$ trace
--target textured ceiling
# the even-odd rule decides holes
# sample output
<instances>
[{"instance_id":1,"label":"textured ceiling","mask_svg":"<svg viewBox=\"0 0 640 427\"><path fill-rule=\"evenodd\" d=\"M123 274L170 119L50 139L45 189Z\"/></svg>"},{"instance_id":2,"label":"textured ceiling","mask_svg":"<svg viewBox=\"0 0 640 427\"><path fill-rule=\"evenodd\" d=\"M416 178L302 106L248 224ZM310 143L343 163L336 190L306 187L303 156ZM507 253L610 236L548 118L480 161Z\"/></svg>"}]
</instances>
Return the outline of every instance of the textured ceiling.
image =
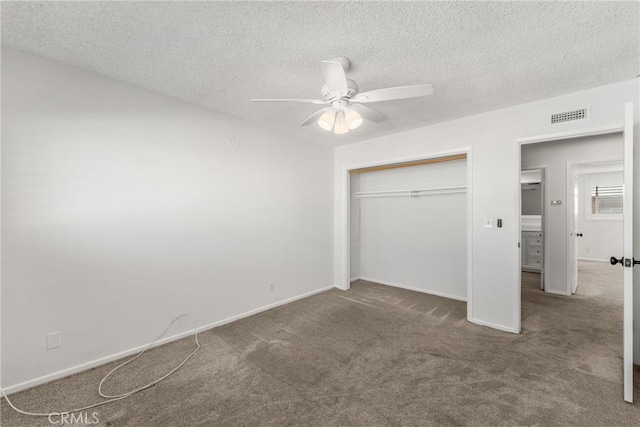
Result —
<instances>
[{"instance_id":1,"label":"textured ceiling","mask_svg":"<svg viewBox=\"0 0 640 427\"><path fill-rule=\"evenodd\" d=\"M215 110L318 141L339 144L353 142L482 112L633 78L639 73L639 3L635 2L273 2L2 2L2 43ZM354 65L348 75L360 85L361 91L393 86L432 83L436 93L431 97L371 104L390 118L382 124L367 123L346 135L333 135L313 125L299 129L299 123L319 107L311 105L250 103L251 98L290 97L317 98L322 84L320 61L342 55L349 57Z\"/></svg>"}]
</instances>

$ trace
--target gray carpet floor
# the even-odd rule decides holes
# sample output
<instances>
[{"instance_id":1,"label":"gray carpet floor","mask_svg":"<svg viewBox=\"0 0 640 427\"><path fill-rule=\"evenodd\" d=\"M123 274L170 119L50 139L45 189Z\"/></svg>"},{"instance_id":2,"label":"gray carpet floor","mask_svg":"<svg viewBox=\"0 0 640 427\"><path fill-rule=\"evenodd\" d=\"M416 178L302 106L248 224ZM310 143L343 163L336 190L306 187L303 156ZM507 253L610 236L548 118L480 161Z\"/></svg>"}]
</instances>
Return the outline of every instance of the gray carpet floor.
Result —
<instances>
[{"instance_id":1,"label":"gray carpet floor","mask_svg":"<svg viewBox=\"0 0 640 427\"><path fill-rule=\"evenodd\" d=\"M640 403L628 404L622 401L621 349L622 343L622 268L587 261L580 264L580 286L575 297L546 295L538 289L538 275L523 272L523 333L517 336L466 322L466 303L361 281L354 283L350 291L331 290L200 334L201 351L179 371L165 381L130 398L95 410L102 426L313 426L462 425L479 426L625 426L640 425ZM97 400L96 385L116 362L13 395L12 400L23 409L43 411L91 403ZM193 348L192 339L185 339L154 349L109 381L105 391L114 393L144 384L184 358ZM2 426L50 426L48 419L34 419L14 413L3 399L1 408ZM636 372L636 398L640 400L640 372Z\"/></svg>"}]
</instances>

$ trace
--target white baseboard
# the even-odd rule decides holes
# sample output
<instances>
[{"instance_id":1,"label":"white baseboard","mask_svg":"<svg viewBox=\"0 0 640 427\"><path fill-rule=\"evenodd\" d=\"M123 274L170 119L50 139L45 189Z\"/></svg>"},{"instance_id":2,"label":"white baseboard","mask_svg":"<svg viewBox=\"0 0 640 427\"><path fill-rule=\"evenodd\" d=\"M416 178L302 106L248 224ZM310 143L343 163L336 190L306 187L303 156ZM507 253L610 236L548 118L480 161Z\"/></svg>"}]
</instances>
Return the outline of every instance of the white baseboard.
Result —
<instances>
[{"instance_id":1,"label":"white baseboard","mask_svg":"<svg viewBox=\"0 0 640 427\"><path fill-rule=\"evenodd\" d=\"M564 292L561 292L550 290L549 291L545 285L545 289L544 291L549 294L563 296L571 296Z\"/></svg>"},{"instance_id":2,"label":"white baseboard","mask_svg":"<svg viewBox=\"0 0 640 427\"><path fill-rule=\"evenodd\" d=\"M361 280L361 279L360 277L357 277L350 279L350 282L355 282L353 281Z\"/></svg>"},{"instance_id":3,"label":"white baseboard","mask_svg":"<svg viewBox=\"0 0 640 427\"><path fill-rule=\"evenodd\" d=\"M141 351L151 343L147 343L142 345L120 352L71 367L49 374L3 388L5 392L8 395L40 385L105 364L137 353ZM251 310L244 313L229 317L197 328L199 333L204 331L230 323L234 321L254 315L264 311L308 297L334 288L334 286L328 286L299 295L274 303ZM164 338L153 345L155 347L192 335L194 331L187 331Z\"/></svg>"},{"instance_id":4,"label":"white baseboard","mask_svg":"<svg viewBox=\"0 0 640 427\"><path fill-rule=\"evenodd\" d=\"M473 318L467 319L472 323L479 325L488 327L502 331L516 334L520 333L513 328L508 326L497 324L490 322L480 320Z\"/></svg>"},{"instance_id":5,"label":"white baseboard","mask_svg":"<svg viewBox=\"0 0 640 427\"><path fill-rule=\"evenodd\" d=\"M611 261L608 259L601 259L583 258L578 258L579 261L585 261L600 262L604 262L608 263Z\"/></svg>"},{"instance_id":6,"label":"white baseboard","mask_svg":"<svg viewBox=\"0 0 640 427\"><path fill-rule=\"evenodd\" d=\"M458 296L437 291L427 290L415 287L405 285L397 283L380 280L372 278L364 277L359 277L360 280L362 280L376 283L389 286L396 287L409 290L423 293L446 298L467 302L466 297L462 297Z\"/></svg>"}]
</instances>

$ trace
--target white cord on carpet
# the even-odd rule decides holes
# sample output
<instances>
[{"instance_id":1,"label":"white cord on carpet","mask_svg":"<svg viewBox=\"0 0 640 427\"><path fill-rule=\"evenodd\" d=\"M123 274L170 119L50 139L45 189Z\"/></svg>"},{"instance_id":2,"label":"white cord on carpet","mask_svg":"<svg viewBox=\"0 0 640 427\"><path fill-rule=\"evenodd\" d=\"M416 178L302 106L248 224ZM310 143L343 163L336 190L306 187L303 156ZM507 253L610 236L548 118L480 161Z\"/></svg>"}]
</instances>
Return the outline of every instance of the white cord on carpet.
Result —
<instances>
[{"instance_id":1,"label":"white cord on carpet","mask_svg":"<svg viewBox=\"0 0 640 427\"><path fill-rule=\"evenodd\" d=\"M46 417L53 415L69 414L83 411L124 399L132 395L149 388L165 379L182 367L191 357L197 353L200 348L200 344L198 340L198 333L195 321L189 314L181 314L175 318L163 332L140 352L135 356L119 365L103 377L98 386L98 392L101 397L108 399L104 401L83 407L63 412L39 413L30 412L19 409L10 401L3 388L1 390L3 395L9 405L16 411L22 414L31 416ZM103 384L108 377L122 367L137 359L141 356L156 343L160 340L176 321L183 317L189 317L193 323L193 327L195 342L197 346L195 350L184 359L180 364L163 376L141 387L131 391L120 394L112 395L108 395L102 392L102 388Z\"/></svg>"}]
</instances>

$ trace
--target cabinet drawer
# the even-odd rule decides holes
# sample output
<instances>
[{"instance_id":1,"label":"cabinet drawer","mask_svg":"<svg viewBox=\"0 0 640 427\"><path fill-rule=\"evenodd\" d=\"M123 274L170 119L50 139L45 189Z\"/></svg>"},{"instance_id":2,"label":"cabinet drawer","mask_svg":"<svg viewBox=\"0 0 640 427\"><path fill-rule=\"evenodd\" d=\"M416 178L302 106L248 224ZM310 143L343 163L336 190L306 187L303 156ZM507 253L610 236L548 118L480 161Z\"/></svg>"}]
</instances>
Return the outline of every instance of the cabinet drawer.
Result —
<instances>
[{"instance_id":1,"label":"cabinet drawer","mask_svg":"<svg viewBox=\"0 0 640 427\"><path fill-rule=\"evenodd\" d=\"M541 266L542 262L542 257L539 255L530 254L527 265L537 266Z\"/></svg>"},{"instance_id":2,"label":"cabinet drawer","mask_svg":"<svg viewBox=\"0 0 640 427\"><path fill-rule=\"evenodd\" d=\"M541 246L542 244L542 237L533 237L533 236L529 238L529 245L532 246Z\"/></svg>"},{"instance_id":3,"label":"cabinet drawer","mask_svg":"<svg viewBox=\"0 0 640 427\"><path fill-rule=\"evenodd\" d=\"M528 249L528 252L530 256L542 256L543 251L542 246L538 246L530 245Z\"/></svg>"},{"instance_id":4,"label":"cabinet drawer","mask_svg":"<svg viewBox=\"0 0 640 427\"><path fill-rule=\"evenodd\" d=\"M542 245L542 236L540 232L522 232L522 241L526 243L526 245Z\"/></svg>"}]
</instances>

